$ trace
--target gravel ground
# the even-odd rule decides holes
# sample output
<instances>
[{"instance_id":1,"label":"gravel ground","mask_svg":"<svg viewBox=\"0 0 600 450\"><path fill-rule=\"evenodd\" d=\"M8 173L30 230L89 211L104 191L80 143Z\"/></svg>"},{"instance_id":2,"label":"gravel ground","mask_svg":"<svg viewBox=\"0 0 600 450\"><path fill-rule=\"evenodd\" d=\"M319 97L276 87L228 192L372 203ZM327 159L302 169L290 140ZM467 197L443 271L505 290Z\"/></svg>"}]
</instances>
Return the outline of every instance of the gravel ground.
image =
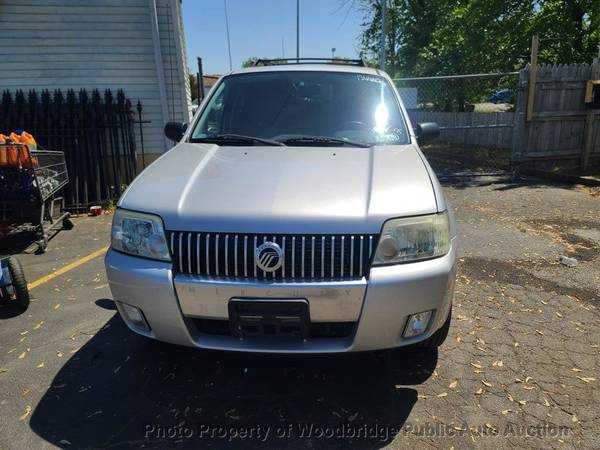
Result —
<instances>
[{"instance_id":1,"label":"gravel ground","mask_svg":"<svg viewBox=\"0 0 600 450\"><path fill-rule=\"evenodd\" d=\"M283 357L205 352L152 342L129 332L113 309L100 257L34 289L35 300L27 312L19 315L9 307L0 307L0 448L126 448L207 447L346 448L350 445L361 448L599 448L600 284L600 199L593 192L535 183L512 184L490 178L445 187L457 216L460 240L460 265L450 337L437 352L398 351L331 357ZM110 217L75 219L76 229L58 234L45 255L25 255L21 258L30 281L107 245ZM577 258L574 269L557 262L561 255Z\"/></svg>"}]
</instances>

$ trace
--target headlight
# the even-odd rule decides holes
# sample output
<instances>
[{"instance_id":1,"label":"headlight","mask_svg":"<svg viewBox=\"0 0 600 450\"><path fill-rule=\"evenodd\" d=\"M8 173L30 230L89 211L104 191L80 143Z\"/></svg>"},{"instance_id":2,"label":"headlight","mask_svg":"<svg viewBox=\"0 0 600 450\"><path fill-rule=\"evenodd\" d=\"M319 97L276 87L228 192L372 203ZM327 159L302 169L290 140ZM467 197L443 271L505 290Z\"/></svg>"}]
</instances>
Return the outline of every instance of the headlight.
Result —
<instances>
[{"instance_id":1,"label":"headlight","mask_svg":"<svg viewBox=\"0 0 600 450\"><path fill-rule=\"evenodd\" d=\"M377 250L373 261L373 265L379 265L409 262L440 257L448 253L450 246L450 228L447 211L437 214L389 220L384 224Z\"/></svg>"},{"instance_id":2,"label":"headlight","mask_svg":"<svg viewBox=\"0 0 600 450\"><path fill-rule=\"evenodd\" d=\"M159 216L135 212L122 209L117 209L114 216L111 237L111 244L113 249L136 256L166 261L171 261L169 250L167 244L162 220Z\"/></svg>"}]
</instances>

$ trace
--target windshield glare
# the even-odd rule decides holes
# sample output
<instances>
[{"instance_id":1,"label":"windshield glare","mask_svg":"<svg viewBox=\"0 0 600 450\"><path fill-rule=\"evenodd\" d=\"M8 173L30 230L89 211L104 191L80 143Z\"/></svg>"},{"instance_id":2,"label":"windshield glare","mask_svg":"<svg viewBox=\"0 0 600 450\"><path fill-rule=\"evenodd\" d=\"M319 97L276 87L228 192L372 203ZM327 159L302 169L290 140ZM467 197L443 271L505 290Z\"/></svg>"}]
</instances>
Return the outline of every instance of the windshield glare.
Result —
<instances>
[{"instance_id":1,"label":"windshield glare","mask_svg":"<svg viewBox=\"0 0 600 450\"><path fill-rule=\"evenodd\" d=\"M282 141L314 136L341 139L372 145L381 144L406 144L409 140L403 116L390 85L383 77L367 74L328 72L277 71L232 75L223 79L204 110L192 134L192 140L206 138L222 134L233 134L258 137Z\"/></svg>"}]
</instances>

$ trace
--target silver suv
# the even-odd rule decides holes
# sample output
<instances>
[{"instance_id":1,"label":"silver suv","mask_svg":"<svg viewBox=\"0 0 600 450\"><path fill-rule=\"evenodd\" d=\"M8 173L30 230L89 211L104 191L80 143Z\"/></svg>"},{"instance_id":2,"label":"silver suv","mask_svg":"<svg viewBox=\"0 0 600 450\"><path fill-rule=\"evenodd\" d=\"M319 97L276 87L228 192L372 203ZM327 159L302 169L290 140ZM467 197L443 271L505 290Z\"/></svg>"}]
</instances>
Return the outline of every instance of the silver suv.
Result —
<instances>
[{"instance_id":1,"label":"silver suv","mask_svg":"<svg viewBox=\"0 0 600 450\"><path fill-rule=\"evenodd\" d=\"M294 62L287 64L264 62L260 66L236 71L222 78L201 105L190 126L170 122L165 128L166 137L180 142L140 174L123 195L114 216L111 248L106 257L106 268L113 295L122 318L133 331L158 340L200 348L239 351L312 353L362 351L413 345L440 346L449 331L456 265L455 225L440 185L416 143L438 135L437 125L429 123L412 128L398 93L386 73L349 60L343 64Z\"/></svg>"}]
</instances>

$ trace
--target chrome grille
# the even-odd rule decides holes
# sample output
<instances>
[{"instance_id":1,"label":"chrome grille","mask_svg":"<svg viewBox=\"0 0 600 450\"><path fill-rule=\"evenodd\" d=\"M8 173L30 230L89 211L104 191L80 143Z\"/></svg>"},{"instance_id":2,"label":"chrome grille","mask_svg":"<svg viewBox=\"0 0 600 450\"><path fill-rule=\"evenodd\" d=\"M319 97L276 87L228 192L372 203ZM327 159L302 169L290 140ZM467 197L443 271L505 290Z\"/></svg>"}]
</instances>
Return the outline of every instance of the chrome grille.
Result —
<instances>
[{"instance_id":1,"label":"chrome grille","mask_svg":"<svg viewBox=\"0 0 600 450\"><path fill-rule=\"evenodd\" d=\"M372 255L376 248L378 238L377 234L357 235L292 235L217 233L168 231L168 237L175 270L181 273L220 277L278 280L295 279L301 280L344 279L356 279L368 275ZM284 259L280 268L273 272L266 272L257 267L254 259L255 249L266 241L276 242L284 251Z\"/></svg>"}]
</instances>

